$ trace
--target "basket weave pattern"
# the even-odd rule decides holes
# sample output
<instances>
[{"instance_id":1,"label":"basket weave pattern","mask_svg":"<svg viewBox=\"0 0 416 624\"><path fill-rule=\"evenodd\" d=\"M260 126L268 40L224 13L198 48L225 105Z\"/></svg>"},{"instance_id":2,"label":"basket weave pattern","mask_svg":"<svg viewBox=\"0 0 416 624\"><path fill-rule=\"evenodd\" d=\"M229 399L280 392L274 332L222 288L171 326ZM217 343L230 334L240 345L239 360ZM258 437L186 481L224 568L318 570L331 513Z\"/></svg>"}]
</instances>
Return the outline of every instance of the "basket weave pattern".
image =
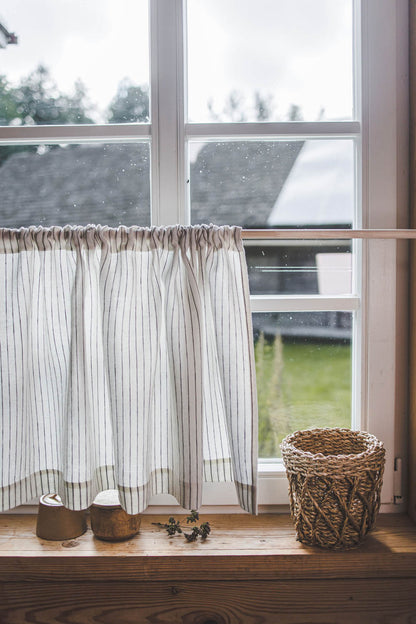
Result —
<instances>
[{"instance_id":1,"label":"basket weave pattern","mask_svg":"<svg viewBox=\"0 0 416 624\"><path fill-rule=\"evenodd\" d=\"M371 434L339 428L298 431L286 437L281 444L282 454L288 476L291 511L299 541L308 544L333 549L345 549L358 545L374 525L380 505L380 496L384 467L385 451L382 443Z\"/></svg>"}]
</instances>

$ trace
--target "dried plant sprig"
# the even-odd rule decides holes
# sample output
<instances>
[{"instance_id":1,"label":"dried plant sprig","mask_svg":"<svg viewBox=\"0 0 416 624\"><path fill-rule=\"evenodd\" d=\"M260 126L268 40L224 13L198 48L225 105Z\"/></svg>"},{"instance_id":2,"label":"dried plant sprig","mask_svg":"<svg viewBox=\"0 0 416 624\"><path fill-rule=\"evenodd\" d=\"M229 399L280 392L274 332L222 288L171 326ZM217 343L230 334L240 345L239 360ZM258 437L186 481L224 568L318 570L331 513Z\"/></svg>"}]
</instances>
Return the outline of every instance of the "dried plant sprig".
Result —
<instances>
[{"instance_id":1,"label":"dried plant sprig","mask_svg":"<svg viewBox=\"0 0 416 624\"><path fill-rule=\"evenodd\" d=\"M196 541L199 535L199 528L195 526L195 527L192 528L192 532L190 533L184 533L184 536L187 541L190 542Z\"/></svg>"},{"instance_id":2,"label":"dried plant sprig","mask_svg":"<svg viewBox=\"0 0 416 624\"><path fill-rule=\"evenodd\" d=\"M184 536L188 542L196 541L198 537L201 537L201 541L205 541L211 531L211 526L210 528L209 522L204 522L199 527L195 526L190 534L184 533Z\"/></svg>"},{"instance_id":3,"label":"dried plant sprig","mask_svg":"<svg viewBox=\"0 0 416 624\"><path fill-rule=\"evenodd\" d=\"M182 530L179 521L176 521L175 518L171 517L168 519L168 523L164 525L167 531L169 536L175 535L175 533L182 533Z\"/></svg>"},{"instance_id":4,"label":"dried plant sprig","mask_svg":"<svg viewBox=\"0 0 416 624\"><path fill-rule=\"evenodd\" d=\"M200 534L201 538L203 541L207 538L211 531L211 527L208 521L203 523L200 526Z\"/></svg>"},{"instance_id":5,"label":"dried plant sprig","mask_svg":"<svg viewBox=\"0 0 416 624\"><path fill-rule=\"evenodd\" d=\"M202 523L199 527L197 526L192 527L191 533L186 533L178 520L170 516L167 523L152 523L155 525L165 529L170 537L174 536L176 534L182 533L188 542L195 542L200 536L201 541L205 541L211 531L211 528L209 522ZM195 510L191 510L190 515L186 517L186 523L189 524L196 523L199 519L199 513Z\"/></svg>"}]
</instances>

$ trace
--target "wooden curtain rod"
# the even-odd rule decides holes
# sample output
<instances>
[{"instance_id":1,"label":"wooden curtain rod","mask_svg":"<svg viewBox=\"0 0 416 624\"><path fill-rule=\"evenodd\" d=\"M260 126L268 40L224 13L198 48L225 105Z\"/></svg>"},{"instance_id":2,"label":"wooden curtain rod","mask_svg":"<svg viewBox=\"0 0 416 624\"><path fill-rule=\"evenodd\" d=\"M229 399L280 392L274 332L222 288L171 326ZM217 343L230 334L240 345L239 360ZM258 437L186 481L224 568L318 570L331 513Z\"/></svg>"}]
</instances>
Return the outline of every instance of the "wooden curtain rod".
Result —
<instances>
[{"instance_id":1,"label":"wooden curtain rod","mask_svg":"<svg viewBox=\"0 0 416 624\"><path fill-rule=\"evenodd\" d=\"M416 229L242 229L242 237L244 240L257 239L270 239L274 240L279 239L285 240L294 239L301 239L303 240L310 239L314 240L321 239L400 239L405 240L416 239Z\"/></svg>"}]
</instances>

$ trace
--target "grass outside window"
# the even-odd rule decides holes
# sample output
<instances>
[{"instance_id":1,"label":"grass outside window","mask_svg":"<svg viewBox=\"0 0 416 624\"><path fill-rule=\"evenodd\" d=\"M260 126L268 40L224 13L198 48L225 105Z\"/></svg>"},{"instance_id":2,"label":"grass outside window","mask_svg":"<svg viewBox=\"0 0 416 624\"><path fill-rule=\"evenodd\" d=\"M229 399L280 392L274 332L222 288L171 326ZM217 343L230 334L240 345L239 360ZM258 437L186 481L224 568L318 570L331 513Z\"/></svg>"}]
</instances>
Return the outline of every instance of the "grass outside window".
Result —
<instances>
[{"instance_id":1,"label":"grass outside window","mask_svg":"<svg viewBox=\"0 0 416 624\"><path fill-rule=\"evenodd\" d=\"M312 427L351 427L351 345L349 340L335 341L314 341L310 339L287 339L278 335L271 339L260 333L255 345L255 349L259 418L259 458L281 457L280 442L288 434L296 430Z\"/></svg>"}]
</instances>

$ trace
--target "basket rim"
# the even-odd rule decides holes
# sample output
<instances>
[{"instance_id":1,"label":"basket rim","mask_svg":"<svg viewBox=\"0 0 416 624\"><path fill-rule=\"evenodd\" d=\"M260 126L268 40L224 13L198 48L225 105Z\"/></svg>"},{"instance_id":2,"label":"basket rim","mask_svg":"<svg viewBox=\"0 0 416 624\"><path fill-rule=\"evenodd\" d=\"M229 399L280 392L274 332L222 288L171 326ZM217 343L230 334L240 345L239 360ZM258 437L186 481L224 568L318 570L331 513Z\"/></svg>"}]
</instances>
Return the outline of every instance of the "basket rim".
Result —
<instances>
[{"instance_id":1,"label":"basket rim","mask_svg":"<svg viewBox=\"0 0 416 624\"><path fill-rule=\"evenodd\" d=\"M295 431L284 438L280 445L283 459L285 463L300 462L304 464L312 463L316 469L325 465L326 468L335 468L338 472L340 463L360 468L361 463L364 470L366 466L366 462L384 459L385 451L383 443L372 434L364 431L359 431L346 428L332 427L327 427L323 428L312 428L304 430ZM329 432L336 434L347 433L349 437L357 437L367 446L364 450L358 453L340 454L330 454L326 455L320 452L316 453L300 449L296 446L296 442L300 440L302 436L306 437L312 434L328 433Z\"/></svg>"}]
</instances>

